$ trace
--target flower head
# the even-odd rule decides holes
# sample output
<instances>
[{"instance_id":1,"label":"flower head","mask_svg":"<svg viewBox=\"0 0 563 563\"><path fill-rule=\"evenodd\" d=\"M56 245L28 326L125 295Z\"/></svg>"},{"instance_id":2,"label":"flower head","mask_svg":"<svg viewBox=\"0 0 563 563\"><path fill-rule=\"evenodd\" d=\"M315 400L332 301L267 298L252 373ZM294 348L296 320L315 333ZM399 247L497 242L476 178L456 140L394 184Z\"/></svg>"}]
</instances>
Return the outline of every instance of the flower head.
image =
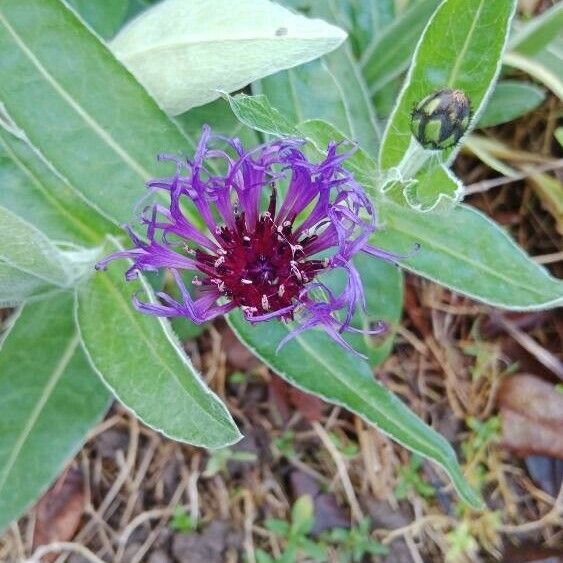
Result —
<instances>
[{"instance_id":1,"label":"flower head","mask_svg":"<svg viewBox=\"0 0 563 563\"><path fill-rule=\"evenodd\" d=\"M427 96L415 106L411 116L411 131L420 144L426 149L439 150L449 148L457 144L466 131L470 123L472 114L470 100L463 91L452 89L443 89Z\"/></svg>"},{"instance_id":2,"label":"flower head","mask_svg":"<svg viewBox=\"0 0 563 563\"><path fill-rule=\"evenodd\" d=\"M149 192L165 192L169 204L154 203L143 211L141 222L146 232L145 241L128 228L134 248L114 254L96 265L102 270L114 259L127 258L133 261L125 276L129 281L142 272L168 270L172 273L182 299L176 300L166 293L158 293L159 303L145 303L134 297L134 306L143 313L167 317L184 316L198 325L239 307L251 324L273 319L299 321L288 339L308 329L319 326L344 347L351 349L341 335L345 331L353 331L352 318L358 307L365 307L362 282L352 260L360 251L394 262L395 257L367 244L377 226L373 206L361 187L341 165L349 155L340 153L338 143L329 143L325 160L313 164L302 151L304 140L275 140L246 152L239 140L213 136L206 126L192 161L165 155L160 159L175 161L177 169L173 176L148 182ZM323 281L323 274L336 268L344 271L347 279L344 289L337 295ZM197 272L188 290L182 273L187 271ZM204 228L188 217L186 209L195 210ZM385 328L382 323L372 332L381 333ZM216 172L218 165L225 173Z\"/></svg>"}]
</instances>

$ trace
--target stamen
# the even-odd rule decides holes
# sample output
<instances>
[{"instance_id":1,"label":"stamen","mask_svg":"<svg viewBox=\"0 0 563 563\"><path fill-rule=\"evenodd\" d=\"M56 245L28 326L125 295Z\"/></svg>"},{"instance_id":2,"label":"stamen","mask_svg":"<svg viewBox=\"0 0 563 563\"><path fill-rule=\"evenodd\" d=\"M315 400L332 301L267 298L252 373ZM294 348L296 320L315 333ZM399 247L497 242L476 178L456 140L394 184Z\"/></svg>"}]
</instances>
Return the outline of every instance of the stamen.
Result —
<instances>
[{"instance_id":1,"label":"stamen","mask_svg":"<svg viewBox=\"0 0 563 563\"><path fill-rule=\"evenodd\" d=\"M278 295L281 299L282 298L285 292L285 288L284 284L281 284L278 289Z\"/></svg>"},{"instance_id":2,"label":"stamen","mask_svg":"<svg viewBox=\"0 0 563 563\"><path fill-rule=\"evenodd\" d=\"M268 298L265 294L263 295L262 296L262 301L261 299L262 308L267 311L268 310L270 309L270 306Z\"/></svg>"},{"instance_id":3,"label":"stamen","mask_svg":"<svg viewBox=\"0 0 563 563\"><path fill-rule=\"evenodd\" d=\"M214 263L214 267L217 268L223 264L225 263L225 258L224 256L220 256Z\"/></svg>"},{"instance_id":4,"label":"stamen","mask_svg":"<svg viewBox=\"0 0 563 563\"><path fill-rule=\"evenodd\" d=\"M241 282L242 283L246 285L251 285L253 284L252 280L247 279L242 277Z\"/></svg>"}]
</instances>

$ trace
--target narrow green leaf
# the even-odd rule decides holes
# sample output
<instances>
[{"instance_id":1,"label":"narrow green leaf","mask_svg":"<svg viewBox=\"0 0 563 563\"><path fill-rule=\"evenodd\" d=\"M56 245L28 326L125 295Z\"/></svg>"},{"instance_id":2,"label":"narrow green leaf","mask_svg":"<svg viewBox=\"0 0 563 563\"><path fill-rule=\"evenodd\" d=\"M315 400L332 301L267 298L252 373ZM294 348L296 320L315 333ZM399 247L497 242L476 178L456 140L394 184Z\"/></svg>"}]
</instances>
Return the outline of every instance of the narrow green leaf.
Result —
<instances>
[{"instance_id":1,"label":"narrow green leaf","mask_svg":"<svg viewBox=\"0 0 563 563\"><path fill-rule=\"evenodd\" d=\"M99 272L78 289L76 316L84 348L95 370L123 404L134 412L142 421L169 437L192 444L212 448L226 446L239 440L241 436L225 406L206 386L182 350L166 320L141 314L134 309L130 296L132 291L141 291L143 299L154 299L149 285L143 280L126 286L123 279L123 269L116 264L111 266L107 272Z\"/></svg>"},{"instance_id":2,"label":"narrow green leaf","mask_svg":"<svg viewBox=\"0 0 563 563\"><path fill-rule=\"evenodd\" d=\"M380 34L374 36L372 41L363 54L361 61L364 75L372 94L382 89L394 79L401 75L407 68L418 40L429 19L439 4L441 0L422 0L415 3Z\"/></svg>"},{"instance_id":3,"label":"narrow green leaf","mask_svg":"<svg viewBox=\"0 0 563 563\"><path fill-rule=\"evenodd\" d=\"M24 141L0 127L0 205L8 209L23 219L34 225L52 240L84 245L97 245L101 243L106 233L116 232L115 226L101 216L81 198L77 189L71 186L48 166L37 152Z\"/></svg>"},{"instance_id":4,"label":"narrow green leaf","mask_svg":"<svg viewBox=\"0 0 563 563\"><path fill-rule=\"evenodd\" d=\"M338 111L337 116L315 114L307 115L306 118L323 118L338 125L338 120L342 118L346 125L343 130L348 131L351 138L358 143L371 154L375 154L378 149L382 133L378 124L370 95L359 64L354 56L352 46L355 37L351 36L349 40L332 52L324 56L322 60L325 67L334 80L340 99L336 97L333 104L333 111ZM355 22L361 22L367 26L375 25L373 19L377 10L373 3L362 0L360 5L353 5L347 0L319 0L314 2L310 14L322 18L337 25L342 25L342 21L348 16L352 20L348 28L351 34L358 29ZM316 83L315 77L311 75L310 80L312 84ZM299 98L306 100L306 95Z\"/></svg>"},{"instance_id":5,"label":"narrow green leaf","mask_svg":"<svg viewBox=\"0 0 563 563\"><path fill-rule=\"evenodd\" d=\"M174 153L192 150L193 145L157 106L155 102L116 60L104 44L59 0L2 0L0 8L0 98L14 122L24 131L32 146L36 148L50 165L94 207L119 226L132 220L134 207L144 192L144 182L152 177L165 175L174 168L156 164L156 155L163 152ZM80 80L76 77L80 68Z\"/></svg>"},{"instance_id":6,"label":"narrow green leaf","mask_svg":"<svg viewBox=\"0 0 563 563\"><path fill-rule=\"evenodd\" d=\"M113 37L123 23L129 7L129 0L66 0L95 31L103 37L107 39Z\"/></svg>"},{"instance_id":7,"label":"narrow green leaf","mask_svg":"<svg viewBox=\"0 0 563 563\"><path fill-rule=\"evenodd\" d=\"M304 12L324 19L344 29L348 32L351 46L354 50L355 56L359 58L376 35L380 34L393 20L395 16L395 0L356 0L311 0L301 7ZM293 3L289 0L285 0L284 4Z\"/></svg>"},{"instance_id":8,"label":"narrow green leaf","mask_svg":"<svg viewBox=\"0 0 563 563\"><path fill-rule=\"evenodd\" d=\"M434 14L420 39L402 91L386 129L380 153L380 166L384 171L399 165L411 142L410 117L412 107L432 92L446 88L455 88L464 91L470 99L474 113L478 117L498 74L511 19L515 8L515 0L498 0L491 2L484 0L445 0ZM455 154L455 149L447 149L441 159L446 160Z\"/></svg>"},{"instance_id":9,"label":"narrow green leaf","mask_svg":"<svg viewBox=\"0 0 563 563\"><path fill-rule=\"evenodd\" d=\"M353 57L350 47L346 44L323 58L324 63L334 79L341 94L344 103L343 107L351 138L358 143L370 154L376 156L382 135L363 75L359 66Z\"/></svg>"},{"instance_id":10,"label":"narrow green leaf","mask_svg":"<svg viewBox=\"0 0 563 563\"><path fill-rule=\"evenodd\" d=\"M516 310L532 310L543 309L563 304L563 282L555 279L542 267L534 262L500 227L480 212L470 207L462 205L455 207L444 220L439 214L432 213L424 214L387 202L380 202L379 209L385 228L373 237L372 243L389 251L410 256L400 262L404 268L454 290L491 305ZM421 245L419 251L412 253L416 243Z\"/></svg>"},{"instance_id":11,"label":"narrow green leaf","mask_svg":"<svg viewBox=\"0 0 563 563\"><path fill-rule=\"evenodd\" d=\"M544 50L550 43L560 35L563 28L563 3L556 3L552 7L530 21L520 26L518 30L512 37L509 44L509 50L518 52L523 55L532 56L537 54Z\"/></svg>"},{"instance_id":12,"label":"narrow green leaf","mask_svg":"<svg viewBox=\"0 0 563 563\"><path fill-rule=\"evenodd\" d=\"M55 286L68 287L74 279L75 275L72 269L72 264L45 235L33 226L4 208L0 207L0 262Z\"/></svg>"},{"instance_id":13,"label":"narrow green leaf","mask_svg":"<svg viewBox=\"0 0 563 563\"><path fill-rule=\"evenodd\" d=\"M499 81L487 103L485 108L479 119L477 126L481 128L494 126L508 122L518 118L533 110L542 103L545 98L545 94L544 90L529 82L510 80Z\"/></svg>"},{"instance_id":14,"label":"narrow green leaf","mask_svg":"<svg viewBox=\"0 0 563 563\"><path fill-rule=\"evenodd\" d=\"M0 357L0 478L0 531L21 515L52 482L66 463L81 447L91 427L103 416L109 404L108 393L91 369L80 348L72 316L72 294L64 293L45 301L26 305L4 341Z\"/></svg>"},{"instance_id":15,"label":"narrow green leaf","mask_svg":"<svg viewBox=\"0 0 563 563\"><path fill-rule=\"evenodd\" d=\"M563 99L563 82L561 70L563 67L563 37L558 37L548 45L541 51L533 56L524 55L514 51L506 53L503 62L507 65L523 71L549 88L559 99Z\"/></svg>"},{"instance_id":16,"label":"narrow green leaf","mask_svg":"<svg viewBox=\"0 0 563 563\"><path fill-rule=\"evenodd\" d=\"M336 345L321 331L310 332L299 336L290 342L278 353L274 352L278 344L288 333L291 327L278 322L262 323L259 327L250 325L239 312L229 315L229 324L241 340L269 367L290 383L308 392L313 393L333 403L340 405L357 414L404 446L436 462L446 470L463 500L475 507L480 507L481 503L464 479L457 462L453 449L445 439L429 427L392 393L376 381L367 363Z\"/></svg>"},{"instance_id":17,"label":"narrow green leaf","mask_svg":"<svg viewBox=\"0 0 563 563\"><path fill-rule=\"evenodd\" d=\"M321 20L313 20L294 13L274 3L257 0L165 0L132 21L111 43L112 49L168 113L175 115L219 97L219 90L235 91L264 76L314 59L332 50L342 43L346 36L344 31Z\"/></svg>"}]
</instances>

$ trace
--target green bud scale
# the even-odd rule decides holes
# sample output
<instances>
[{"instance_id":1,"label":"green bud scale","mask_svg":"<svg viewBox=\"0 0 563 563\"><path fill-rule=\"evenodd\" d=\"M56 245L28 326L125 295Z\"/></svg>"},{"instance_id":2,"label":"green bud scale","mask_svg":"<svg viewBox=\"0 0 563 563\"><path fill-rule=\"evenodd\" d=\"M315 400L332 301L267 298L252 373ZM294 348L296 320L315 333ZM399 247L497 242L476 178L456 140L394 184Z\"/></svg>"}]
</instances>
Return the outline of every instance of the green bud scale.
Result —
<instances>
[{"instance_id":1,"label":"green bud scale","mask_svg":"<svg viewBox=\"0 0 563 563\"><path fill-rule=\"evenodd\" d=\"M431 94L418 103L411 113L411 132L421 145L426 149L441 150L449 148L457 144L466 131L470 123L472 114L470 102L464 91L452 89L444 89Z\"/></svg>"}]
</instances>

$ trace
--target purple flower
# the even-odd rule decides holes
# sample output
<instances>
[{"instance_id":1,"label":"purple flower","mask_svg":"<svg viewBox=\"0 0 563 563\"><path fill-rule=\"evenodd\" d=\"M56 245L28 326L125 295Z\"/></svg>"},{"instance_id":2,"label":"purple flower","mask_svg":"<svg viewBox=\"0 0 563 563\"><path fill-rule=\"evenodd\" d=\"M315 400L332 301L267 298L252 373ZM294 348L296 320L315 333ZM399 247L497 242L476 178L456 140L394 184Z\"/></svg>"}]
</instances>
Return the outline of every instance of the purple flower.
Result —
<instances>
[{"instance_id":1,"label":"purple flower","mask_svg":"<svg viewBox=\"0 0 563 563\"><path fill-rule=\"evenodd\" d=\"M318 163L309 162L301 149L305 141L290 139L273 141L245 152L240 140L213 136L206 126L192 161L164 155L160 159L175 161L177 168L175 176L149 181L149 192L165 192L170 205L154 204L144 210L140 220L146 231L146 243L128 228L134 248L113 254L98 264L97 269L105 269L109 262L121 258L134 260L124 278L131 280L141 272L168 270L172 273L182 299L176 300L166 293L157 293L160 303L145 303L134 297L134 305L142 313L167 317L184 316L198 325L240 307L249 322L256 323L273 319L298 321L297 326L279 346L306 330L319 326L347 350L353 350L342 337L344 331L357 331L351 324L355 311L366 304L362 283L352 260L359 251L394 263L397 257L368 245L369 238L376 229L376 216L371 202L360 186L342 164L351 153L338 153L338 143L329 143L325 160ZM342 293L336 294L323 282L323 274L334 269L344 270L347 280ZM187 208L195 209L207 229L202 229L188 218L185 212ZM197 271L189 291L182 276L183 271ZM212 162L226 171L223 175L216 175ZM386 327L381 322L371 333L382 333Z\"/></svg>"}]
</instances>

